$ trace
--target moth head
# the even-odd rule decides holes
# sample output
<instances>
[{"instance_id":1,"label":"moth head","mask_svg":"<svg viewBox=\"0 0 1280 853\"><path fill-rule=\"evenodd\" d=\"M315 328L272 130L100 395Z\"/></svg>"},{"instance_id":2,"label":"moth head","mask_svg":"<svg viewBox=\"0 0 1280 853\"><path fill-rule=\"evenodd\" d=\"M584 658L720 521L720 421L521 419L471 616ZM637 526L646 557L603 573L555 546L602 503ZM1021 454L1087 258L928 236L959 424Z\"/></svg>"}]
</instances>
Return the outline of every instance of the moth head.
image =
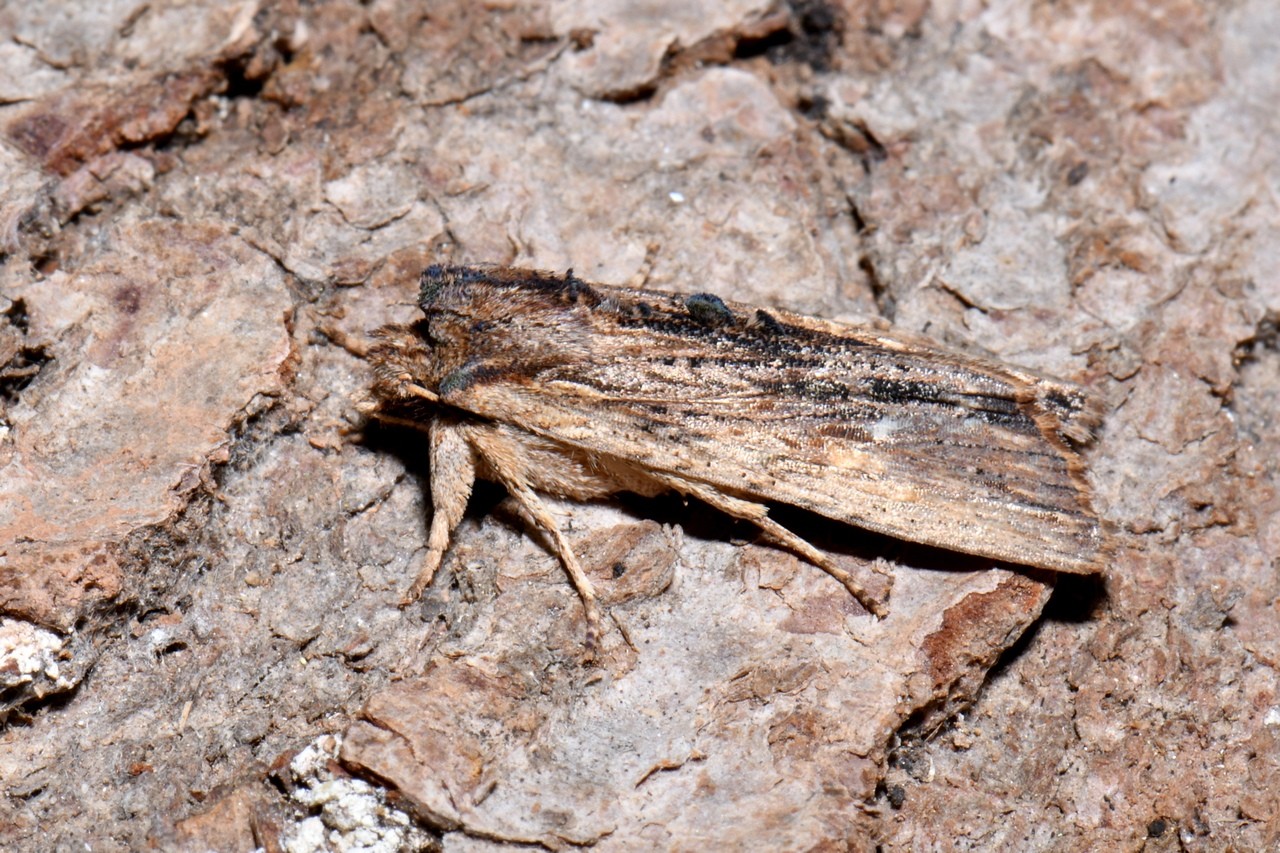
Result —
<instances>
[{"instance_id":1,"label":"moth head","mask_svg":"<svg viewBox=\"0 0 1280 853\"><path fill-rule=\"evenodd\" d=\"M423 271L420 281L419 305L424 315L421 327L427 341L446 362L451 354L459 363L498 360L517 361L527 366L550 364L581 348L582 321L605 300L597 291L570 272L558 274L491 266L465 267L431 265Z\"/></svg>"},{"instance_id":2,"label":"moth head","mask_svg":"<svg viewBox=\"0 0 1280 853\"><path fill-rule=\"evenodd\" d=\"M381 408L397 408L404 405L418 406L423 402L423 396L416 388L434 392L441 378L451 369L441 362L441 349L433 345L425 333L424 323L412 325L387 325L372 333L376 343L368 352L368 359L374 368L375 378L371 391L373 398L378 401Z\"/></svg>"}]
</instances>

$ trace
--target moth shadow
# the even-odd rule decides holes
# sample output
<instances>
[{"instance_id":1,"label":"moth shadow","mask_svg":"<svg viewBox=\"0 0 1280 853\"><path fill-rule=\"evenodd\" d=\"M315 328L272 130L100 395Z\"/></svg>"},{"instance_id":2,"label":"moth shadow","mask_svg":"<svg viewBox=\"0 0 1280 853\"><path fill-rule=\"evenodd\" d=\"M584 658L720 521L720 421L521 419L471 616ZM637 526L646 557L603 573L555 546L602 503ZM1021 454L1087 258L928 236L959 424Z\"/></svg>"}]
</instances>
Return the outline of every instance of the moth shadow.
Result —
<instances>
[{"instance_id":1,"label":"moth shadow","mask_svg":"<svg viewBox=\"0 0 1280 853\"><path fill-rule=\"evenodd\" d=\"M769 517L822 551L868 562L880 558L914 568L944 571L967 572L991 568L993 560L913 543L826 518L815 513L785 504L769 503ZM630 513L667 524L679 524L687 533L698 538L729 541L767 541L759 529L749 521L735 518L698 500L670 493L651 498L625 493L617 496L617 501Z\"/></svg>"},{"instance_id":2,"label":"moth shadow","mask_svg":"<svg viewBox=\"0 0 1280 853\"><path fill-rule=\"evenodd\" d=\"M1082 624L1094 620L1107 599L1105 579L1100 575L1060 574L1045 570L1026 570L1027 574L1052 585L1053 590L1039 617L1000 656L987 674L985 680L988 684L999 678L1032 647L1045 625L1054 622L1073 624Z\"/></svg>"},{"instance_id":3,"label":"moth shadow","mask_svg":"<svg viewBox=\"0 0 1280 853\"><path fill-rule=\"evenodd\" d=\"M629 515L671 526L678 526L687 534L696 538L717 541L728 541L757 538L760 532L751 524L734 518L696 499L684 497L675 492L665 492L655 496L648 497L629 492L622 492L612 497L612 502Z\"/></svg>"},{"instance_id":4,"label":"moth shadow","mask_svg":"<svg viewBox=\"0 0 1280 853\"><path fill-rule=\"evenodd\" d=\"M1045 570L1026 570L1028 574L1053 585L1053 592L1042 612L1041 622L1058 622L1074 624L1082 624L1095 620L1107 599L1106 580L1103 574L1087 575L1056 573Z\"/></svg>"},{"instance_id":5,"label":"moth shadow","mask_svg":"<svg viewBox=\"0 0 1280 853\"><path fill-rule=\"evenodd\" d=\"M847 524L790 505L769 503L770 518L823 552L867 562L882 559L912 569L953 573L981 572L996 567L1018 572L1051 585L1055 589L1044 611L1044 619L1082 623L1091 619L1106 597L1105 584L1099 577L1057 573L906 541ZM701 501L670 491L650 498L624 491L609 498L582 503L612 506L635 518L680 527L691 536L705 540L766 542L759 529L751 522L733 517ZM429 526L431 507L431 475L425 431L374 421L364 425L361 443L371 450L398 457L422 492L427 511L422 520L424 535ZM529 530L518 512L499 508L508 495L502 486L483 480L476 481L465 515L474 521L493 515L551 547L541 531Z\"/></svg>"},{"instance_id":6,"label":"moth shadow","mask_svg":"<svg viewBox=\"0 0 1280 853\"><path fill-rule=\"evenodd\" d=\"M1101 576L1060 573L907 541L841 522L787 504L769 504L769 516L790 531L824 552L868 562L881 559L912 569L951 573L968 573L1000 568L1019 573L1051 586L1053 591L1044 611L1044 618L1058 621L1085 622L1092 619L1106 598L1105 583ZM616 499L629 513L669 524L679 524L692 536L705 539L760 541L763 535L751 522L734 518L706 504L671 493L650 499L627 493Z\"/></svg>"},{"instance_id":7,"label":"moth shadow","mask_svg":"<svg viewBox=\"0 0 1280 853\"><path fill-rule=\"evenodd\" d=\"M387 424L375 419L369 419L358 429L358 445L372 452L396 457L404 466L409 474L427 486L429 482L430 467L427 432L396 424Z\"/></svg>"},{"instance_id":8,"label":"moth shadow","mask_svg":"<svg viewBox=\"0 0 1280 853\"><path fill-rule=\"evenodd\" d=\"M433 511L431 500L431 472L426 431L395 424L387 424L372 420L365 424L360 433L360 445L371 451L392 456L399 460L422 494L426 510L422 522L424 536L429 527L430 515ZM479 519L491 514L508 495L501 485L477 479L464 516L470 519Z\"/></svg>"}]
</instances>

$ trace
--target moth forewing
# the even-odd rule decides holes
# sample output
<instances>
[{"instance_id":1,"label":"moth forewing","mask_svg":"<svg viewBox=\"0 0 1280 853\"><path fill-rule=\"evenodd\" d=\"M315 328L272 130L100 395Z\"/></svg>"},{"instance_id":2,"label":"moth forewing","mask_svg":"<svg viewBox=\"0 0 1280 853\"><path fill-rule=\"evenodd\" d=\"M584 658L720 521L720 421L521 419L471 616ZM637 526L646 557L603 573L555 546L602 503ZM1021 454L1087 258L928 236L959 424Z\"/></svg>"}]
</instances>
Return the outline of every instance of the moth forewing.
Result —
<instances>
[{"instance_id":1,"label":"moth forewing","mask_svg":"<svg viewBox=\"0 0 1280 853\"><path fill-rule=\"evenodd\" d=\"M854 326L731 302L706 294L687 296L585 283L573 277L506 268L430 267L422 276L422 320L414 326L385 328L370 356L379 377L373 388L382 417L423 422L444 414L474 456L477 474L505 484L530 522L546 531L582 597L593 632L600 623L591 586L537 492L573 497L677 489L757 524L766 535L834 574L872 613L883 606L823 553L768 518L765 501L795 505L834 520L919 543L1036 567L1075 572L1097 572L1107 541L1091 506L1081 453L1100 423L1100 407L1080 386L944 347L926 338L873 326ZM437 562L455 520L453 509L431 532L431 559Z\"/></svg>"}]
</instances>

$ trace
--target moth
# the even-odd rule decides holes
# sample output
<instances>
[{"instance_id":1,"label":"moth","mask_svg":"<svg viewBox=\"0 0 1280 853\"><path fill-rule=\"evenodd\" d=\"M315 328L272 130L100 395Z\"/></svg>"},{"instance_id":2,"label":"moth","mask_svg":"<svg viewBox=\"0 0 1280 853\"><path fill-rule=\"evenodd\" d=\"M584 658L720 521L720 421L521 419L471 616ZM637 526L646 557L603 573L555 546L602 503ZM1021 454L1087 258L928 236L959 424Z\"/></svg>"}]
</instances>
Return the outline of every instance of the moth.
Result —
<instances>
[{"instance_id":1,"label":"moth","mask_svg":"<svg viewBox=\"0 0 1280 853\"><path fill-rule=\"evenodd\" d=\"M850 325L728 301L704 292L690 296L584 282L574 276L502 267L431 266L422 273L418 322L380 328L366 354L376 373L365 413L426 431L433 509L424 564L404 601L417 599L434 577L478 477L504 485L527 522L544 532L582 600L591 647L600 638L601 620L594 588L540 494L585 500L627 491L649 497L671 489L756 525L765 536L831 574L871 613L882 617L886 606L830 557L770 518L767 502L793 505L833 520L910 541L1027 566L1077 573L1099 572L1108 543L1093 509L1081 454L1101 422L1101 408L1081 386L946 347L922 336L868 325Z\"/></svg>"}]
</instances>

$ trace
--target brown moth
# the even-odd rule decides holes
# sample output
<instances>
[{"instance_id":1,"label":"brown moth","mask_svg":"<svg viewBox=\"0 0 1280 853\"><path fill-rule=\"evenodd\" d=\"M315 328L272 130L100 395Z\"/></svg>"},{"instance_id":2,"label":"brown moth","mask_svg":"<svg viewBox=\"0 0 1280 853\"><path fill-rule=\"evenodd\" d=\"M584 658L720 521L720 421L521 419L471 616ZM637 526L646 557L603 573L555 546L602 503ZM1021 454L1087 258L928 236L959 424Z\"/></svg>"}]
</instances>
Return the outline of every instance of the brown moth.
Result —
<instances>
[{"instance_id":1,"label":"brown moth","mask_svg":"<svg viewBox=\"0 0 1280 853\"><path fill-rule=\"evenodd\" d=\"M1033 567L1080 573L1098 572L1108 545L1093 510L1080 453L1101 421L1100 408L1081 387L1014 366L952 350L921 336L869 326L849 325L732 302L707 294L683 295L586 283L572 276L498 267L430 266L421 276L421 321L379 329L367 354L376 372L372 402L362 408L375 417L420 428L428 432L433 510L425 563L405 600L414 601L433 579L478 476L504 485L529 523L545 532L582 599L592 645L598 639L601 622L593 587L539 493L583 500L628 491L648 496L672 489L757 525L766 536L832 574L871 614L884 615L886 608L831 558L771 519L764 501L794 505L834 520L911 541Z\"/></svg>"}]
</instances>

